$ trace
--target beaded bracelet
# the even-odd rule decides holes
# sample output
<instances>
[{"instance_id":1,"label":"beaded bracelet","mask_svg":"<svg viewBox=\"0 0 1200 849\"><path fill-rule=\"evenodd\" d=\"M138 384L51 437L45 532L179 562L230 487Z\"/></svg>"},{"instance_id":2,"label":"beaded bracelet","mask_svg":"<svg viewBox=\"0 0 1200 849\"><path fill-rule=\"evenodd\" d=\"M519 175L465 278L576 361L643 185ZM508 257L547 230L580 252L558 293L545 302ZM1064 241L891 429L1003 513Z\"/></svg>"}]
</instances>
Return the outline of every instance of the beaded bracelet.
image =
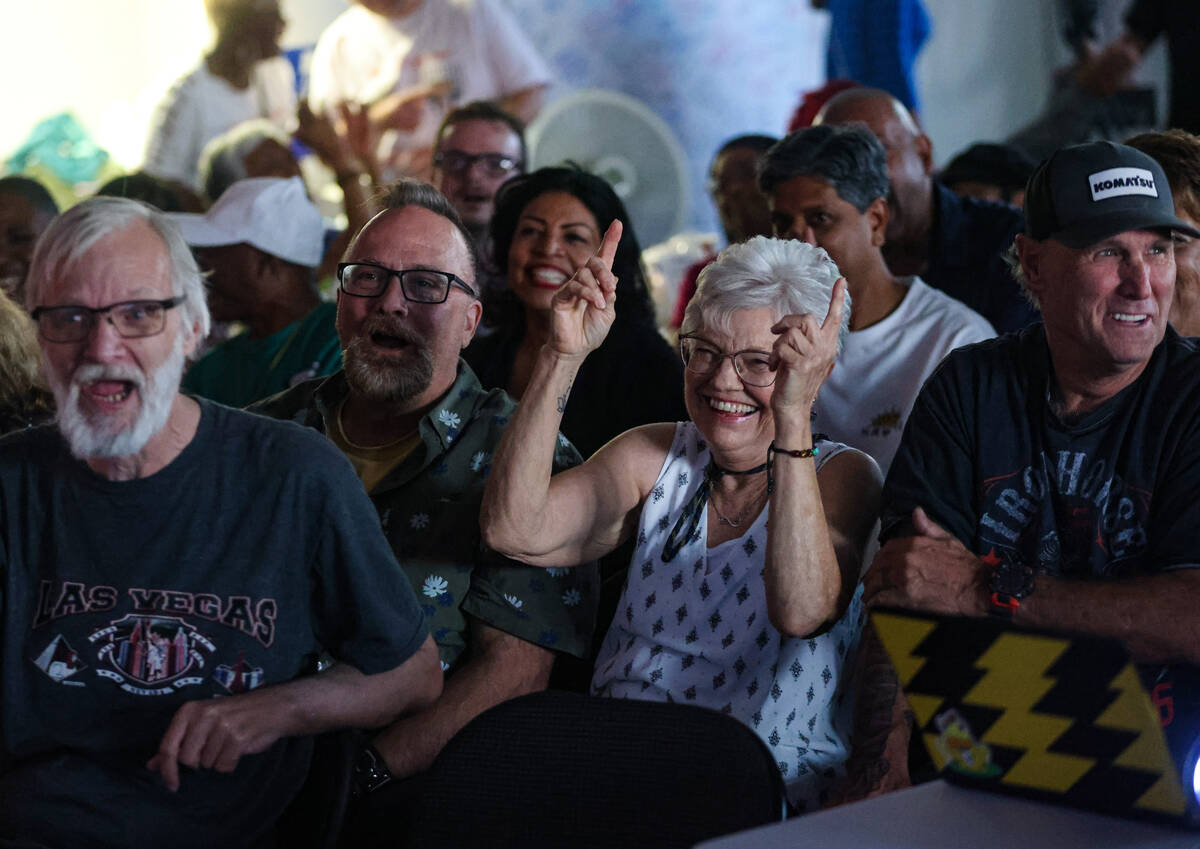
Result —
<instances>
[{"instance_id":1,"label":"beaded bracelet","mask_svg":"<svg viewBox=\"0 0 1200 849\"><path fill-rule=\"evenodd\" d=\"M773 440L768 447L768 457L777 453L786 455L795 458L806 458L813 457L819 454L819 449L815 446L805 449L791 450L777 447Z\"/></svg>"},{"instance_id":2,"label":"beaded bracelet","mask_svg":"<svg viewBox=\"0 0 1200 849\"><path fill-rule=\"evenodd\" d=\"M793 450L778 448L772 440L767 450L767 489L768 495L772 494L774 489L773 460L775 454L780 454L799 459L816 457L820 452L815 443L811 448Z\"/></svg>"}]
</instances>

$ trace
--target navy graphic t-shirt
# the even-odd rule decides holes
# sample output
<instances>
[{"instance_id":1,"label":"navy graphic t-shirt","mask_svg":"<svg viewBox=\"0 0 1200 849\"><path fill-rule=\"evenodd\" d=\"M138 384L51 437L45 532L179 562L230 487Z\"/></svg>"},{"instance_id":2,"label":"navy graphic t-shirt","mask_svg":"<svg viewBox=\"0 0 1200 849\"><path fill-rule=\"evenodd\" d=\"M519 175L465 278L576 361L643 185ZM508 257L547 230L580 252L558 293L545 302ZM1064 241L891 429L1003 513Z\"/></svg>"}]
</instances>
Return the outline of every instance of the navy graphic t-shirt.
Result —
<instances>
[{"instance_id":1,"label":"navy graphic t-shirt","mask_svg":"<svg viewBox=\"0 0 1200 849\"><path fill-rule=\"evenodd\" d=\"M233 774L183 768L179 792L168 793L157 774L145 770L177 708L186 701L233 696L305 675L322 649L370 675L397 667L417 650L427 635L416 599L380 531L374 512L349 464L326 439L305 429L201 401L202 415L195 438L171 464L150 478L109 482L73 458L53 427L30 430L0 441L0 838L26 838L52 846L250 846L270 829L306 775L310 741L284 738L262 754L244 757Z\"/></svg>"},{"instance_id":2,"label":"navy graphic t-shirt","mask_svg":"<svg viewBox=\"0 0 1200 849\"><path fill-rule=\"evenodd\" d=\"M1052 369L1042 324L1026 331L958 349L931 376L918 397L885 485L882 539L903 533L916 505L973 551L990 562L1009 555L1035 566L1039 573L1074 579L1113 580L1200 566L1200 348L1170 328L1138 380L1081 419L1065 423L1052 411L1047 394ZM1200 715L1200 679L1191 668L1142 668L1144 682L1160 704L1165 725L1184 713Z\"/></svg>"}]
</instances>

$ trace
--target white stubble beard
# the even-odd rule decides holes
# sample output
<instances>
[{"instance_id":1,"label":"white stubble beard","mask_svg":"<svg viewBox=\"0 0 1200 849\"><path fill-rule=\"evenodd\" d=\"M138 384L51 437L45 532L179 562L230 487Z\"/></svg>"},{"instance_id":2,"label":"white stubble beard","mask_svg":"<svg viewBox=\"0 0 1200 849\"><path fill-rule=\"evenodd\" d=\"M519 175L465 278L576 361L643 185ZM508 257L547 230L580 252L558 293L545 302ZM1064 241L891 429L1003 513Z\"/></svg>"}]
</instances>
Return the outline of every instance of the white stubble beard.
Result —
<instances>
[{"instance_id":1,"label":"white stubble beard","mask_svg":"<svg viewBox=\"0 0 1200 849\"><path fill-rule=\"evenodd\" d=\"M165 427L181 382L185 361L182 335L177 335L169 357L149 376L134 365L87 364L78 367L68 380L63 380L44 358L45 370L58 407L57 424L73 455L82 460L133 456L142 451L151 438ZM120 380L135 384L140 404L132 425L121 428L104 421L94 422L80 409L81 385L99 380Z\"/></svg>"}]
</instances>

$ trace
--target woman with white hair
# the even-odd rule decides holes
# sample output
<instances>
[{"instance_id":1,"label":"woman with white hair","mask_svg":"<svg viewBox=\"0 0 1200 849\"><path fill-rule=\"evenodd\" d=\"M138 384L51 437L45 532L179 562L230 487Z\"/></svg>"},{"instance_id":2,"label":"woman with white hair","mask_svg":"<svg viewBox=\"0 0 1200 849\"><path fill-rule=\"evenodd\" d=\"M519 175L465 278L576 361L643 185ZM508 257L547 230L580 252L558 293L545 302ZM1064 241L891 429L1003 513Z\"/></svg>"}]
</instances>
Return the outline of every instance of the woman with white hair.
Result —
<instances>
[{"instance_id":1,"label":"woman with white hair","mask_svg":"<svg viewBox=\"0 0 1200 849\"><path fill-rule=\"evenodd\" d=\"M583 465L550 477L557 427L579 365L602 341L613 320L616 282L609 270L620 230L612 227L598 253L554 296L552 332L541 350L522 402L493 461L481 519L488 544L511 557L541 565L581 562L605 555L633 536L637 545L617 612L596 662L592 691L600 695L691 703L730 713L754 729L774 751L794 810L814 810L839 774L848 753L849 703L841 694L863 621L858 578L877 510L881 482L878 468L868 456L811 432L812 405L847 332L849 305L845 282L824 251L804 243L758 237L728 248L703 273L681 326L680 351L685 363L685 401L692 422L645 425L618 436Z\"/></svg>"}]
</instances>

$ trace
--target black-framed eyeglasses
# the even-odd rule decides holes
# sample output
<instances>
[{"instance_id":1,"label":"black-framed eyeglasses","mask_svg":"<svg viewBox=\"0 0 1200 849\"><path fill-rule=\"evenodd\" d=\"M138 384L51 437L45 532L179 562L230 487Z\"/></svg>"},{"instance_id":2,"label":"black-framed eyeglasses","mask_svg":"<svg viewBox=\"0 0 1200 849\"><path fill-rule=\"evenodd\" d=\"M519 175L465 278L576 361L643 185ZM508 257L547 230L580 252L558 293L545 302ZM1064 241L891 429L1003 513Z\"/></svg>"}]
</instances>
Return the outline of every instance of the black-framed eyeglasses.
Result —
<instances>
[{"instance_id":1,"label":"black-framed eyeglasses","mask_svg":"<svg viewBox=\"0 0 1200 849\"><path fill-rule=\"evenodd\" d=\"M504 154L494 153L471 154L461 151L451 149L436 153L433 160L434 165L445 172L458 175L465 173L477 162L482 163L486 175L493 178L504 177L520 167L520 162L515 158Z\"/></svg>"},{"instance_id":2,"label":"black-framed eyeglasses","mask_svg":"<svg viewBox=\"0 0 1200 849\"><path fill-rule=\"evenodd\" d=\"M377 297L383 295L393 277L399 278L402 292L406 300L417 303L440 304L447 300L451 286L458 286L473 297L478 297L474 289L453 273L429 269L415 268L399 270L372 263L340 263L337 267L337 275L341 291L354 297Z\"/></svg>"},{"instance_id":3,"label":"black-framed eyeglasses","mask_svg":"<svg viewBox=\"0 0 1200 849\"><path fill-rule=\"evenodd\" d=\"M683 334L679 339L680 353L686 368L695 374L708 376L716 372L724 359L730 359L739 378L747 385L758 387L766 387L772 385L776 378L776 370L771 367L770 360L771 352L754 349L747 349L732 353L726 353L702 338Z\"/></svg>"},{"instance_id":4,"label":"black-framed eyeglasses","mask_svg":"<svg viewBox=\"0 0 1200 849\"><path fill-rule=\"evenodd\" d=\"M136 300L119 302L98 308L74 305L35 308L31 313L41 335L50 342L80 342L88 337L101 317L105 318L123 338L137 338L157 335L165 329L167 311L183 303L186 296L177 296L172 298L160 300Z\"/></svg>"}]
</instances>

